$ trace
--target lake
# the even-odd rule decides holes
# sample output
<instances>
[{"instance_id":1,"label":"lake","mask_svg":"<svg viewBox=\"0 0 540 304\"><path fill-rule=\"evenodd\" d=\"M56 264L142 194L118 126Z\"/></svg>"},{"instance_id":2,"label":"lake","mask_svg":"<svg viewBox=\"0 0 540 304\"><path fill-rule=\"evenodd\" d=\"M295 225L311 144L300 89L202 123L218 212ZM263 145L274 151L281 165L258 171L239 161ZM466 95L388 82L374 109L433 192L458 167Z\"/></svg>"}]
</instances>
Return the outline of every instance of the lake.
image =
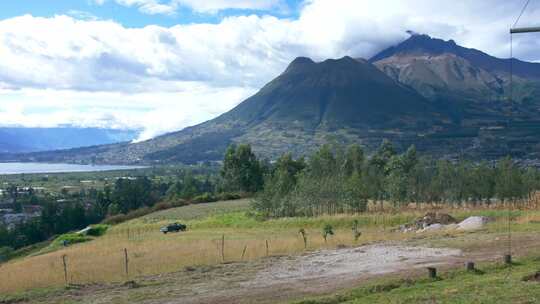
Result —
<instances>
[{"instance_id":1,"label":"lake","mask_svg":"<svg viewBox=\"0 0 540 304\"><path fill-rule=\"evenodd\" d=\"M125 170L143 168L145 166L132 166L110 165L86 165L72 164L50 163L35 163L27 162L29 163L10 162L8 163L0 163L0 175L17 174L51 173L85 172L111 171L116 170Z\"/></svg>"}]
</instances>

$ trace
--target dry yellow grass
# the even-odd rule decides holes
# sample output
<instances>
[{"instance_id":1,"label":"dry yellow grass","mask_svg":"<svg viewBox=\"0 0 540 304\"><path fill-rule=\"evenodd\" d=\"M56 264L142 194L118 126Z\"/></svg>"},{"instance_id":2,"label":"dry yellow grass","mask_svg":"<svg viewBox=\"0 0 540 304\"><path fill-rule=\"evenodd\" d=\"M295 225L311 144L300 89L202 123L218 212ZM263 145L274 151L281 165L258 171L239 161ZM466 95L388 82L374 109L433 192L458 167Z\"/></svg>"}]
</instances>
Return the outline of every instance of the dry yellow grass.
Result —
<instances>
[{"instance_id":1,"label":"dry yellow grass","mask_svg":"<svg viewBox=\"0 0 540 304\"><path fill-rule=\"evenodd\" d=\"M5 264L0 267L0 293L10 293L35 288L62 286L64 282L62 256L66 255L69 282L77 284L121 281L126 280L124 265L124 248L128 249L130 279L143 275L150 275L176 271L191 265L204 265L221 263L221 236L225 234L225 261L240 261L245 246L246 248L244 260L253 260L266 256L266 239L269 245L269 255L284 255L297 254L304 251L304 242L296 230L273 232L267 232L259 230L241 230L225 229L218 232L209 230L189 231L185 233L164 235L158 232L145 232L138 235L132 234L129 240L124 233L112 233L89 243L78 244L52 253L30 257ZM352 245L356 244L350 231L338 231L325 243L319 230L308 230L308 250L323 248L334 248L339 245ZM386 233L372 230L364 232L358 244L379 240L401 239L405 236L400 233Z\"/></svg>"}]
</instances>

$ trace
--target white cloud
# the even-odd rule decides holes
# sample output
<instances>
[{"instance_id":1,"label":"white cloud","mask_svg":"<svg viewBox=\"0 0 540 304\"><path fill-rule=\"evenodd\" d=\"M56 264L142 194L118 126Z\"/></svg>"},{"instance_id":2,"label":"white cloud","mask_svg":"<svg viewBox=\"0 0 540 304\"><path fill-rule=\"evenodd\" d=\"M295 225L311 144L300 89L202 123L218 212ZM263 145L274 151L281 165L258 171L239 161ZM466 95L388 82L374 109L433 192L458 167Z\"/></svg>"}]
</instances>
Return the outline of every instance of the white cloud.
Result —
<instances>
[{"instance_id":1,"label":"white cloud","mask_svg":"<svg viewBox=\"0 0 540 304\"><path fill-rule=\"evenodd\" d=\"M400 1L336 0L311 0L304 3L298 19L281 19L270 16L241 16L224 18L219 24L192 24L169 27L149 26L142 28L127 28L113 21L80 19L66 16L40 18L27 15L0 21L0 96L0 123L35 125L73 123L77 124L145 128L144 138L177 129L213 117L230 108L280 73L295 56L308 56L318 60L344 56L367 57L407 37L406 29L454 40L459 44L480 49L497 56L508 56L508 28L520 10L518 3L503 1L459 1L445 2L422 0ZM278 1L200 1L182 0L173 5L188 5L197 11L208 12L234 6L265 9ZM540 42L534 34L515 37L515 54L523 59L540 61ZM531 6L520 25L528 25L540 18L540 6ZM139 7L162 2L142 0L117 0ZM23 101L23 108L12 105Z\"/></svg>"},{"instance_id":2,"label":"white cloud","mask_svg":"<svg viewBox=\"0 0 540 304\"><path fill-rule=\"evenodd\" d=\"M277 8L282 8L286 6L282 0L207 0L203 1L197 0L176 0L172 1L179 6L184 6L189 8L197 12L204 13L214 13L226 9L240 9L263 10L269 10Z\"/></svg>"},{"instance_id":3,"label":"white cloud","mask_svg":"<svg viewBox=\"0 0 540 304\"><path fill-rule=\"evenodd\" d=\"M254 93L252 89L238 87L218 88L211 88L204 85L191 83L184 85L184 89L174 92L136 93L132 94L113 92L85 92L65 90L22 89L18 90L0 89L0 126L51 127L66 125L74 125L84 127L93 127L123 129L139 129L143 130L139 140L144 140L165 133L203 122L231 109L241 100ZM208 100L219 101L212 103Z\"/></svg>"},{"instance_id":4,"label":"white cloud","mask_svg":"<svg viewBox=\"0 0 540 304\"><path fill-rule=\"evenodd\" d=\"M75 10L69 10L66 14L77 19L82 20L97 20L100 19L96 16L90 13L85 11Z\"/></svg>"},{"instance_id":5,"label":"white cloud","mask_svg":"<svg viewBox=\"0 0 540 304\"><path fill-rule=\"evenodd\" d=\"M171 2L167 4L163 4L156 0L115 0L118 4L126 6L134 6L138 7L141 12L149 14L172 14L176 11L177 7L175 3Z\"/></svg>"},{"instance_id":6,"label":"white cloud","mask_svg":"<svg viewBox=\"0 0 540 304\"><path fill-rule=\"evenodd\" d=\"M171 0L167 1L151 0L114 0L117 4L129 7L136 7L143 13L154 15L157 14L164 14L168 15L175 14L180 7L185 7L199 13L215 13L227 9L233 9L268 10L276 8L284 8L286 5L280 0L195 0ZM93 0L95 4L102 5L107 1L105 0Z\"/></svg>"}]
</instances>

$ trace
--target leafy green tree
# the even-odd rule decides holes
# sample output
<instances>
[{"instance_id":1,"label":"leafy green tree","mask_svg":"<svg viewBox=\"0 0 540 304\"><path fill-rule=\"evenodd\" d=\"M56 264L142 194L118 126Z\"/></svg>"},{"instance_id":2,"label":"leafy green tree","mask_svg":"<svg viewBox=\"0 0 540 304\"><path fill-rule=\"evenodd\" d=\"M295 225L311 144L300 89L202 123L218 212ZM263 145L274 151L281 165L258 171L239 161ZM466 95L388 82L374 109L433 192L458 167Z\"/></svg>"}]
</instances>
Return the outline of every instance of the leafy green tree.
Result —
<instances>
[{"instance_id":1,"label":"leafy green tree","mask_svg":"<svg viewBox=\"0 0 540 304\"><path fill-rule=\"evenodd\" d=\"M274 168L266 177L263 189L252 203L255 209L263 213L263 215L267 217L272 216L293 216L296 214L296 210L287 195L293 190L297 183L298 175L305 167L304 159L294 160L290 154L285 154L277 160Z\"/></svg>"},{"instance_id":2,"label":"leafy green tree","mask_svg":"<svg viewBox=\"0 0 540 304\"><path fill-rule=\"evenodd\" d=\"M337 171L338 169L336 165L336 159L330 145L325 144L321 148L311 155L308 162L308 170L310 175L314 177L321 177L331 175Z\"/></svg>"},{"instance_id":3,"label":"leafy green tree","mask_svg":"<svg viewBox=\"0 0 540 304\"><path fill-rule=\"evenodd\" d=\"M351 145L347 150L343 166L343 169L346 176L350 176L356 173L361 176L364 165L365 158L363 149L358 145Z\"/></svg>"},{"instance_id":4,"label":"leafy green tree","mask_svg":"<svg viewBox=\"0 0 540 304\"><path fill-rule=\"evenodd\" d=\"M391 142L385 139L379 148L370 160L370 164L381 170L385 171L385 168L387 168L389 163L392 158L393 157L397 154ZM387 172L385 172L386 176Z\"/></svg>"},{"instance_id":5,"label":"leafy green tree","mask_svg":"<svg viewBox=\"0 0 540 304\"><path fill-rule=\"evenodd\" d=\"M496 186L496 194L499 199L503 202L510 201L514 202L515 200L524 196L525 190L524 192L525 187L521 173L519 169L513 163L511 159L508 157L498 162L496 170L497 171Z\"/></svg>"},{"instance_id":6,"label":"leafy green tree","mask_svg":"<svg viewBox=\"0 0 540 304\"><path fill-rule=\"evenodd\" d=\"M221 171L221 175L224 185L224 189L228 191L240 191L254 193L262 189L264 180L263 179L263 170L260 162L252 151L251 146L249 145L240 145L238 146L230 145L226 151Z\"/></svg>"}]
</instances>

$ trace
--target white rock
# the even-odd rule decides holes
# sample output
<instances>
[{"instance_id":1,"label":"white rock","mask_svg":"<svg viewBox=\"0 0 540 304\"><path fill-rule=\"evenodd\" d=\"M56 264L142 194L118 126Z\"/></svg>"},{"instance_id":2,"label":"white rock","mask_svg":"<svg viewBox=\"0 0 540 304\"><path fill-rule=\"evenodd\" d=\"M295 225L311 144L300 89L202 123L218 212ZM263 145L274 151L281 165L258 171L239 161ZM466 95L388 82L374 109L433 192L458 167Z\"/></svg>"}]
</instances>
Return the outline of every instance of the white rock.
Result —
<instances>
[{"instance_id":1,"label":"white rock","mask_svg":"<svg viewBox=\"0 0 540 304\"><path fill-rule=\"evenodd\" d=\"M440 230L445 229L445 225L440 224L438 223L434 223L436 224L429 225L422 229L417 231L417 233L432 231L436 231Z\"/></svg>"},{"instance_id":2,"label":"white rock","mask_svg":"<svg viewBox=\"0 0 540 304\"><path fill-rule=\"evenodd\" d=\"M490 220L486 217L480 216L472 216L459 223L457 229L460 230L464 231L475 230L483 228L487 223Z\"/></svg>"}]
</instances>

